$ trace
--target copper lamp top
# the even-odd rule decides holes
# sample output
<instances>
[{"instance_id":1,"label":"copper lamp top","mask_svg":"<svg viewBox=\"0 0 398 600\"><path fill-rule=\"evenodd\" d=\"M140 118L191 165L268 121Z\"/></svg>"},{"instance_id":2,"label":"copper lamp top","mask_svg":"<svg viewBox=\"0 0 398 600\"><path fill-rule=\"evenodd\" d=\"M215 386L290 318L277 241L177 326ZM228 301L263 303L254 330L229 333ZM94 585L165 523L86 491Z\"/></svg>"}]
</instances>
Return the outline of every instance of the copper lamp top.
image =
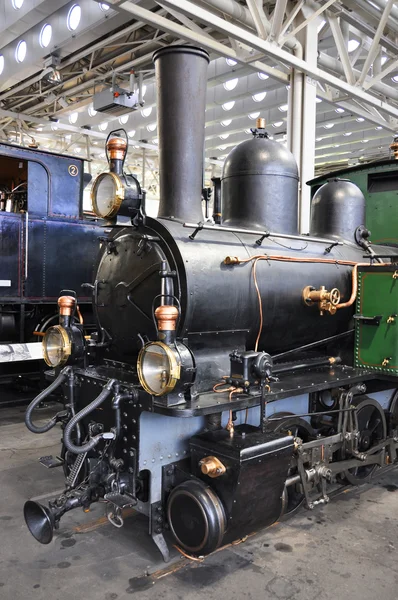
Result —
<instances>
[{"instance_id":1,"label":"copper lamp top","mask_svg":"<svg viewBox=\"0 0 398 600\"><path fill-rule=\"evenodd\" d=\"M127 146L127 142L125 139L118 137L113 137L108 141L107 146L108 153L111 160L123 159L125 155Z\"/></svg>"},{"instance_id":2,"label":"copper lamp top","mask_svg":"<svg viewBox=\"0 0 398 600\"><path fill-rule=\"evenodd\" d=\"M76 301L75 297L66 295L64 296L59 297L58 301L59 311L60 315L65 316L71 316L72 313L74 309L76 302Z\"/></svg>"},{"instance_id":3,"label":"copper lamp top","mask_svg":"<svg viewBox=\"0 0 398 600\"><path fill-rule=\"evenodd\" d=\"M265 129L266 125L266 121L265 118L259 117L256 121L256 128L259 129Z\"/></svg>"}]
</instances>

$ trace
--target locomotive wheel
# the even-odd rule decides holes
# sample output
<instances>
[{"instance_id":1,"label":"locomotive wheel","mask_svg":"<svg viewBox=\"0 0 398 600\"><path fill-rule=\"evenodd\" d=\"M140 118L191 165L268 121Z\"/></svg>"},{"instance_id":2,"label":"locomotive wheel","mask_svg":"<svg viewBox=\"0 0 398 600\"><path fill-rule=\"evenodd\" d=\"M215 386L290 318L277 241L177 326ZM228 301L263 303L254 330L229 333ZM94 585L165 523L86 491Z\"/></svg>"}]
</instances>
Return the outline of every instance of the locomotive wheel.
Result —
<instances>
[{"instance_id":1,"label":"locomotive wheel","mask_svg":"<svg viewBox=\"0 0 398 600\"><path fill-rule=\"evenodd\" d=\"M360 434L358 445L359 452L366 452L387 437L387 428L384 410L378 402L368 397L360 396L352 400L351 406L357 406L357 412L358 426ZM357 485L369 481L378 466L374 464L352 468L342 473L343 477L352 485Z\"/></svg>"},{"instance_id":2,"label":"locomotive wheel","mask_svg":"<svg viewBox=\"0 0 398 600\"><path fill-rule=\"evenodd\" d=\"M316 437L314 430L308 422L301 418L296 416L292 413L284 412L276 413L270 417L270 421L267 428L278 433L286 433L290 432L294 437L299 437L305 443ZM301 489L300 483L285 487L282 500L283 505L282 514L290 514L298 510L305 500L305 497ZM288 472L288 478L297 474L297 469L293 460ZM280 418L285 416L286 419L272 423L272 418Z\"/></svg>"},{"instance_id":3,"label":"locomotive wheel","mask_svg":"<svg viewBox=\"0 0 398 600\"><path fill-rule=\"evenodd\" d=\"M177 486L171 491L167 505L167 517L171 530L179 545L190 554L198 556L209 554L219 547L223 538L226 526L226 519L223 504L213 490L203 482L198 480L188 480Z\"/></svg>"}]
</instances>

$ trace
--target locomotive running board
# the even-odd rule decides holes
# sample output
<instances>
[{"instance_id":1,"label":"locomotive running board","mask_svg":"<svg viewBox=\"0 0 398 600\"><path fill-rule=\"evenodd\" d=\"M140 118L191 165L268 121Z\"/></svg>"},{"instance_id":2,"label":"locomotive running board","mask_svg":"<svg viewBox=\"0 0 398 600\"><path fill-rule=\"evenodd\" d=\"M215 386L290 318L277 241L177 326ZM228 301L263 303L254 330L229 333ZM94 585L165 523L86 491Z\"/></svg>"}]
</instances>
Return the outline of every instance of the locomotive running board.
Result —
<instances>
[{"instance_id":1,"label":"locomotive running board","mask_svg":"<svg viewBox=\"0 0 398 600\"><path fill-rule=\"evenodd\" d=\"M0 363L4 363L17 362L31 360L38 360L43 359L43 351L41 342L33 342L31 343L3 344L0 344Z\"/></svg>"}]
</instances>

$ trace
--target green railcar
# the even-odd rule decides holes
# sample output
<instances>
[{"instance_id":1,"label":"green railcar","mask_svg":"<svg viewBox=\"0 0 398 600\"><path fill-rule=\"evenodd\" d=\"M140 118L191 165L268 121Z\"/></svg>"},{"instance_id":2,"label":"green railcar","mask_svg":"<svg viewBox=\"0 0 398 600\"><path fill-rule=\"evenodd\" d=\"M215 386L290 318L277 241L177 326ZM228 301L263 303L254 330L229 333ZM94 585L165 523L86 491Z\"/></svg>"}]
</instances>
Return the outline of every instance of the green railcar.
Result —
<instances>
[{"instance_id":1,"label":"green railcar","mask_svg":"<svg viewBox=\"0 0 398 600\"><path fill-rule=\"evenodd\" d=\"M366 226L371 232L372 243L398 246L398 161L394 159L388 159L347 168L320 176L308 182L311 187L311 198L318 189L331 178L339 178L348 179L358 186L366 198Z\"/></svg>"}]
</instances>

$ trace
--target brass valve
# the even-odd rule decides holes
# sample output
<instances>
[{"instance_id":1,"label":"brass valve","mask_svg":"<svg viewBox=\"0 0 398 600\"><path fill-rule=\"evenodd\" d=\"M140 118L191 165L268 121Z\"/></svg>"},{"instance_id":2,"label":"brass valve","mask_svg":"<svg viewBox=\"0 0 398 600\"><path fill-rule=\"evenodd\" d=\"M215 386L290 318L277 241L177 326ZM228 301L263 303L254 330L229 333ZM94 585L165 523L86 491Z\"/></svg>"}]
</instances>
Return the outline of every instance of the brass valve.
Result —
<instances>
[{"instance_id":1,"label":"brass valve","mask_svg":"<svg viewBox=\"0 0 398 600\"><path fill-rule=\"evenodd\" d=\"M386 324L391 324L395 323L395 322L397 315L395 314L393 314L388 317L386 322L388 323Z\"/></svg>"},{"instance_id":2,"label":"brass valve","mask_svg":"<svg viewBox=\"0 0 398 600\"><path fill-rule=\"evenodd\" d=\"M393 279L398 279L398 270L394 271L394 272L392 276Z\"/></svg>"},{"instance_id":3,"label":"brass valve","mask_svg":"<svg viewBox=\"0 0 398 600\"><path fill-rule=\"evenodd\" d=\"M391 357L388 357L384 358L381 364L384 367L388 366L389 362L390 364Z\"/></svg>"},{"instance_id":4,"label":"brass valve","mask_svg":"<svg viewBox=\"0 0 398 600\"><path fill-rule=\"evenodd\" d=\"M203 474L208 476L212 478L216 478L222 475L226 472L226 468L217 457L213 456L205 457L199 461L199 465Z\"/></svg>"},{"instance_id":5,"label":"brass valve","mask_svg":"<svg viewBox=\"0 0 398 600\"><path fill-rule=\"evenodd\" d=\"M329 291L322 285L318 290L311 286L306 286L303 290L302 296L304 301L307 306L311 306L317 302L321 317L325 311L333 315L337 310L337 305L339 304L341 297L340 292L336 287Z\"/></svg>"}]
</instances>

